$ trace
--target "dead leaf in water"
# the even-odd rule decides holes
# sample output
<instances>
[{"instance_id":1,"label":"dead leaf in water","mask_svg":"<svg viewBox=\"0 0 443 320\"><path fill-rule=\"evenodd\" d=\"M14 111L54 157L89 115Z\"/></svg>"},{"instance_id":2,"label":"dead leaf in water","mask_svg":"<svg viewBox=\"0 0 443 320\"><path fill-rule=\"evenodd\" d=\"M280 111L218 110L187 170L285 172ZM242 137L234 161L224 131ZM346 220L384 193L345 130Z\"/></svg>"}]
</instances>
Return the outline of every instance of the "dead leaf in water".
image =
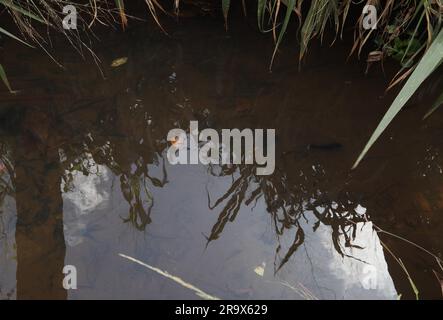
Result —
<instances>
[{"instance_id":1,"label":"dead leaf in water","mask_svg":"<svg viewBox=\"0 0 443 320\"><path fill-rule=\"evenodd\" d=\"M257 266L254 270L254 272L258 275L262 277L264 276L265 268L266 265L264 261L261 266Z\"/></svg>"},{"instance_id":2,"label":"dead leaf in water","mask_svg":"<svg viewBox=\"0 0 443 320\"><path fill-rule=\"evenodd\" d=\"M112 67L118 67L126 63L128 59L127 57L121 57L119 58L118 58L112 61L111 66Z\"/></svg>"}]
</instances>

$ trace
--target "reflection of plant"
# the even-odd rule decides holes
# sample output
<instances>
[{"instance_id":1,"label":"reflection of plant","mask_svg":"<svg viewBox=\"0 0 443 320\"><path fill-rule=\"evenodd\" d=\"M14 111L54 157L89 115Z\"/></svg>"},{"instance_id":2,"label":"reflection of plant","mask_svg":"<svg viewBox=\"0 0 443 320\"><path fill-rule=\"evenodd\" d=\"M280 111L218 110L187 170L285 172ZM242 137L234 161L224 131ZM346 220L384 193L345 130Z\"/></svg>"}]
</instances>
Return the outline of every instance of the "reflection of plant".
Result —
<instances>
[{"instance_id":1,"label":"reflection of plant","mask_svg":"<svg viewBox=\"0 0 443 320\"><path fill-rule=\"evenodd\" d=\"M245 199L245 195L249 185L249 180L251 176L250 168L244 168L244 170L240 172L240 177L233 182L231 186L223 196L216 200L213 206L211 206L209 192L208 193L208 207L212 210L225 200L228 199L227 203L219 215L217 221L214 225L209 236L207 237L208 243L212 241L218 239L228 221L234 221L240 208L240 207ZM221 176L234 174L235 170L235 167L229 167L225 166L222 170ZM249 198L246 202L250 203Z\"/></svg>"},{"instance_id":2,"label":"reflection of plant","mask_svg":"<svg viewBox=\"0 0 443 320\"><path fill-rule=\"evenodd\" d=\"M4 198L8 195L12 195L14 191L13 186L13 165L10 160L11 156L6 144L0 142L0 207L3 202Z\"/></svg>"},{"instance_id":3,"label":"reflection of plant","mask_svg":"<svg viewBox=\"0 0 443 320\"><path fill-rule=\"evenodd\" d=\"M4 143L0 143L0 242L6 239L6 232L4 223L3 218L3 206L6 196L14 196L13 177L13 166L10 160L11 156L8 146ZM4 243L3 251L6 252L9 250L7 240ZM1 297L1 287L0 289L0 299Z\"/></svg>"},{"instance_id":4,"label":"reflection of plant","mask_svg":"<svg viewBox=\"0 0 443 320\"><path fill-rule=\"evenodd\" d=\"M366 221L367 219L366 215L359 214L355 211L356 203L350 202L349 199L336 202L326 198L324 201L317 200L308 206L312 211L318 220L314 227L314 231L319 227L320 223L330 226L332 230L332 238L333 244L337 252L343 256L347 256L343 251L341 247L341 239L343 239L345 247L349 247L362 248L351 243L353 239L355 239L357 230L356 227L356 223L359 222Z\"/></svg>"},{"instance_id":5,"label":"reflection of plant","mask_svg":"<svg viewBox=\"0 0 443 320\"><path fill-rule=\"evenodd\" d=\"M139 230L144 230L147 224L151 222L150 216L152 208L154 204L154 200L152 195L147 185L145 176L141 176L141 177L133 175L128 177L123 173L120 177L121 187L123 195L130 207L129 213L129 217L124 220L126 222L130 222ZM143 200L143 195L141 192L141 185L143 188L143 190L147 200ZM147 206L145 210L145 205Z\"/></svg>"},{"instance_id":6,"label":"reflection of plant","mask_svg":"<svg viewBox=\"0 0 443 320\"><path fill-rule=\"evenodd\" d=\"M63 161L65 165L65 173L63 177L66 192L72 187L74 171L82 172L84 175L97 174L96 164L104 165L108 167L115 175L120 177L120 185L123 196L129 206L129 213L128 217L123 219L125 222L129 222L139 230L144 230L151 221L150 216L154 201L149 185L150 183L156 187L162 187L166 182L166 174L163 161L163 170L164 176L162 180L150 176L147 169L148 161L154 162L150 159L148 159L134 163L129 167L136 167L135 171L124 167L124 164L120 164L115 161L114 150L109 142L101 146L96 144L93 139L87 139L88 143L82 147L84 153L79 156L77 148L71 148L64 152L65 159L69 154L76 157L73 160Z\"/></svg>"},{"instance_id":7,"label":"reflection of plant","mask_svg":"<svg viewBox=\"0 0 443 320\"><path fill-rule=\"evenodd\" d=\"M306 211L312 212L318 220L314 225L314 232L322 223L332 228L332 241L337 252L346 257L341 245L342 241L346 247L358 247L351 243L356 235L356 222L366 221L366 216L356 212L355 208L357 204L349 200L349 197L344 197L343 201L331 199L324 193L306 190L304 182L297 186L288 184L285 174L277 170L271 176L255 176L254 166L222 166L216 174L213 167L211 173L218 176L239 175L224 195L217 199L213 205L210 204L210 197L208 191L208 205L211 210L224 203L221 211L216 222L213 226L210 233L207 237L208 243L219 238L228 221L234 222L242 204L249 205L262 197L267 205L267 210L272 219L276 235L280 237L292 228L296 230L293 242L283 255L276 267L275 273L281 269L303 243L305 239L305 235L299 219L305 218ZM281 246L279 245L275 251L280 254Z\"/></svg>"},{"instance_id":8,"label":"reflection of plant","mask_svg":"<svg viewBox=\"0 0 443 320\"><path fill-rule=\"evenodd\" d=\"M268 212L272 219L275 233L280 241L276 249L276 257L274 265L275 274L286 264L305 241L305 234L303 220L307 220L307 213L311 213L317 219L313 225L314 232L322 225L329 227L331 231L331 240L335 249L341 256L367 263L349 254L347 248L365 249L353 243L357 236L359 222L365 222L369 220L369 215L365 212L357 209L359 202L353 200L353 196L343 189L336 194L328 194L327 189L321 190L314 188L309 188L310 185L322 185L318 183L324 174L323 170L317 170L318 174L313 176L302 174L303 180L296 184L290 184L285 174L278 170L269 176L256 176L253 166L219 166L211 168L211 174L215 176L235 176L231 185L227 191L212 204L208 189L208 207L212 210L219 206L223 207L207 238L207 245L220 237L228 222L234 222L242 205L249 205L257 202L259 198L263 198ZM386 231L373 224L375 232L395 238L409 245L418 249L434 259L438 267L442 269L443 262L441 258L417 244L402 237ZM405 265L381 239L380 241L383 247L394 259L403 271L414 293L418 299L418 290ZM293 234L292 242L283 252L280 240L287 233Z\"/></svg>"}]
</instances>

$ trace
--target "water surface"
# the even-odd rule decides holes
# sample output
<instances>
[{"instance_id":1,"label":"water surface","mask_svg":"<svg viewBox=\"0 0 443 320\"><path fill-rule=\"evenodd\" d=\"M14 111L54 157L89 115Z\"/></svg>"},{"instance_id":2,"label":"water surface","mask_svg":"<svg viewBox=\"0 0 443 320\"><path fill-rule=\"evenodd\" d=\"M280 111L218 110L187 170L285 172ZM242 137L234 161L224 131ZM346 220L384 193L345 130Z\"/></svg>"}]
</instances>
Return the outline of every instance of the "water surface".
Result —
<instances>
[{"instance_id":1,"label":"water surface","mask_svg":"<svg viewBox=\"0 0 443 320\"><path fill-rule=\"evenodd\" d=\"M7 41L4 56L9 66L10 81L21 92L15 97L4 91L0 92L1 196L0 298L119 299L199 299L195 292L160 274L120 256L120 252L180 278L211 295L224 299L381 299L416 298L406 272L419 290L419 298L441 298L441 288L432 270L439 271L435 258L403 239L409 240L442 259L443 216L441 138L442 113L436 112L428 121L419 121L430 104L437 78L401 113L355 172L349 169L396 92L383 92L396 66L387 64L387 76L375 67L365 76L365 64L355 58L345 63L350 44L339 42L332 48L312 45L308 58L299 71L295 44L290 41L282 47L272 73L267 70L273 47L271 40L241 23L229 34L219 22L209 21L184 22L178 27L171 27L169 38L151 28L138 26L123 33L104 34L94 48L102 61L102 73L90 58L84 60L62 40L55 41L57 56L66 69L60 69L46 56ZM201 128L276 128L276 171L270 176L256 176L254 166L170 165L166 159L167 132L174 127L188 128L190 120L198 120ZM78 269L78 289L67 292L61 288L63 266L70 264ZM113 59L128 56L127 63L116 68L109 67ZM334 145L334 148L307 148L311 145Z\"/></svg>"}]
</instances>

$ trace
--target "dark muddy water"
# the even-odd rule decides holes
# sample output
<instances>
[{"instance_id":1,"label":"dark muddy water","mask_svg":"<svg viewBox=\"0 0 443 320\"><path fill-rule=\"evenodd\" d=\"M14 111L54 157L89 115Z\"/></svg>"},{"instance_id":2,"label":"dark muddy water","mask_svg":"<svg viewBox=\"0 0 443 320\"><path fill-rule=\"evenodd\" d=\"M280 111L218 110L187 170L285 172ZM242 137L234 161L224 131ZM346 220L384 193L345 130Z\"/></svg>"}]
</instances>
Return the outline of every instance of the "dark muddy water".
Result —
<instances>
[{"instance_id":1,"label":"dark muddy water","mask_svg":"<svg viewBox=\"0 0 443 320\"><path fill-rule=\"evenodd\" d=\"M273 47L270 39L241 24L227 35L219 21L187 22L170 29L170 38L142 26L120 33L103 34L93 48L102 60L103 77L91 59L84 60L62 40L54 40L57 57L66 69L60 69L45 55L6 41L2 54L12 85L21 92L14 97L5 91L0 92L1 200L0 298L70 298L200 299L194 288L222 299L380 299L415 298L411 282L417 287L419 298L442 298L441 287L433 271L442 273L435 258L417 245L442 259L443 248L443 179L441 147L443 112L436 112L428 121L419 121L432 102L434 81L401 113L359 167L351 173L350 168L396 92L383 93L395 67L388 64L386 77L375 65L365 76L365 64L355 58L345 63L350 44L338 42L334 47L312 45L307 60L299 72L295 43L288 42L281 50L272 73L267 70ZM201 128L276 128L276 170L269 176L257 176L253 166L170 165L165 157L168 131L174 127L188 128L190 120L198 120ZM66 291L61 287L64 264L77 267L78 289ZM127 63L112 69L112 60L127 56ZM151 268L125 258L121 254L140 260ZM193 287L177 282L178 277Z\"/></svg>"}]
</instances>

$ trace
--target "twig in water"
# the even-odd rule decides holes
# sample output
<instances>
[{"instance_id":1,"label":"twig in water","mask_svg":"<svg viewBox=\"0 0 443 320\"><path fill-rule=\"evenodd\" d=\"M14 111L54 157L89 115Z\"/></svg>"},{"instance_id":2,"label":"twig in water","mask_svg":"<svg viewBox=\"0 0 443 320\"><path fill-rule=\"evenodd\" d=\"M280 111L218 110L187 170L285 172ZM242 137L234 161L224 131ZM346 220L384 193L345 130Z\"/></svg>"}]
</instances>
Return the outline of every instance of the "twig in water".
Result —
<instances>
[{"instance_id":1,"label":"twig in water","mask_svg":"<svg viewBox=\"0 0 443 320\"><path fill-rule=\"evenodd\" d=\"M119 253L119 256L125 258L141 265L165 277L174 281L182 286L195 292L197 296L201 297L202 299L209 300L219 300L221 299L217 297L206 293L200 289L189 283L176 276L169 274L168 272L149 265L141 261L129 256Z\"/></svg>"}]
</instances>

